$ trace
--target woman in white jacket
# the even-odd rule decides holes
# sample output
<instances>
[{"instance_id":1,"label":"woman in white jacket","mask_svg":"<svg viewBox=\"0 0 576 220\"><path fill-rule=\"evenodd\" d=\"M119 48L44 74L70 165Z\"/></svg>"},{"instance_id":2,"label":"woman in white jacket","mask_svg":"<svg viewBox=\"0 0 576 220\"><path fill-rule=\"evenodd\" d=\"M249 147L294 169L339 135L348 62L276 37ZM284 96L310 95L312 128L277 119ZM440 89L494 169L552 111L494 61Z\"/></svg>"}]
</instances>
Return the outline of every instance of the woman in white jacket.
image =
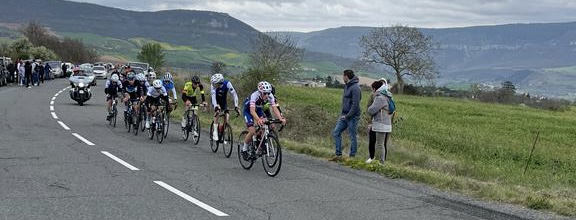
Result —
<instances>
[{"instance_id":1,"label":"woman in white jacket","mask_svg":"<svg viewBox=\"0 0 576 220\"><path fill-rule=\"evenodd\" d=\"M386 159L387 153L387 144L392 128L391 115L388 114L389 107L388 102L388 97L391 97L391 93L387 90L387 85L383 85L382 82L377 81L372 84L372 88L375 92L375 97L373 102L368 109L367 113L372 117L372 123L371 127L374 132L376 132L376 149L381 148L382 152L381 156L380 163L384 163ZM375 158L369 158L369 161L371 161Z\"/></svg>"}]
</instances>

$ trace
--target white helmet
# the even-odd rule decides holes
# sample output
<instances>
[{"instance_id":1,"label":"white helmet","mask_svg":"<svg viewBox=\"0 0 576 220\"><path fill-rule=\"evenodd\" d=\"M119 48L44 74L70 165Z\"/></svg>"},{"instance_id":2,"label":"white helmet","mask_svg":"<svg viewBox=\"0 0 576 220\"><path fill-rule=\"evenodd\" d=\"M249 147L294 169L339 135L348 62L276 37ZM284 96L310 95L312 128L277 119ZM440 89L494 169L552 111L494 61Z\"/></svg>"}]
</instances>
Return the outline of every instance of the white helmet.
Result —
<instances>
[{"instance_id":1,"label":"white helmet","mask_svg":"<svg viewBox=\"0 0 576 220\"><path fill-rule=\"evenodd\" d=\"M225 80L224 79L223 75L218 73L219 74L214 74L211 78L211 83L214 84L221 83Z\"/></svg>"},{"instance_id":2,"label":"white helmet","mask_svg":"<svg viewBox=\"0 0 576 220\"><path fill-rule=\"evenodd\" d=\"M150 72L149 75L149 79L151 80L155 80L156 79L156 75L155 72Z\"/></svg>"},{"instance_id":3,"label":"white helmet","mask_svg":"<svg viewBox=\"0 0 576 220\"><path fill-rule=\"evenodd\" d=\"M111 77L111 81L114 82L118 82L119 80L119 78L117 74L113 74Z\"/></svg>"},{"instance_id":4,"label":"white helmet","mask_svg":"<svg viewBox=\"0 0 576 220\"><path fill-rule=\"evenodd\" d=\"M166 73L163 78L165 81L168 80L170 80L170 82L173 78L171 73L170 72L166 72Z\"/></svg>"},{"instance_id":5,"label":"white helmet","mask_svg":"<svg viewBox=\"0 0 576 220\"><path fill-rule=\"evenodd\" d=\"M262 81L258 83L258 91L260 91L262 93L271 93L272 91L272 85L266 81Z\"/></svg>"},{"instance_id":6,"label":"white helmet","mask_svg":"<svg viewBox=\"0 0 576 220\"><path fill-rule=\"evenodd\" d=\"M152 84L155 89L159 89L162 88L163 85L161 80L154 80Z\"/></svg>"},{"instance_id":7,"label":"white helmet","mask_svg":"<svg viewBox=\"0 0 576 220\"><path fill-rule=\"evenodd\" d=\"M136 75L136 79L139 81L146 81L146 78L144 74L143 73L139 73Z\"/></svg>"}]
</instances>

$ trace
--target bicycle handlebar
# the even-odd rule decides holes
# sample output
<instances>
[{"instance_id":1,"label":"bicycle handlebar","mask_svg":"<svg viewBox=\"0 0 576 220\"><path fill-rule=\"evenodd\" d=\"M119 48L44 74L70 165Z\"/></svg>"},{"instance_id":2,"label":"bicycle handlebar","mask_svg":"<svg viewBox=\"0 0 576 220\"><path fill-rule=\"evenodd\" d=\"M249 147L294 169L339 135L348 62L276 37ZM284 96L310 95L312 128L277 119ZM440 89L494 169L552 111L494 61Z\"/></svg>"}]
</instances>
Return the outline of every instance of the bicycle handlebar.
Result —
<instances>
[{"instance_id":1,"label":"bicycle handlebar","mask_svg":"<svg viewBox=\"0 0 576 220\"><path fill-rule=\"evenodd\" d=\"M234 117L239 117L240 112L238 111L240 110L232 109L227 109L223 110L221 109L216 112L215 113L214 117L216 117L225 116L227 110L228 112L232 110L236 112L236 116Z\"/></svg>"}]
</instances>

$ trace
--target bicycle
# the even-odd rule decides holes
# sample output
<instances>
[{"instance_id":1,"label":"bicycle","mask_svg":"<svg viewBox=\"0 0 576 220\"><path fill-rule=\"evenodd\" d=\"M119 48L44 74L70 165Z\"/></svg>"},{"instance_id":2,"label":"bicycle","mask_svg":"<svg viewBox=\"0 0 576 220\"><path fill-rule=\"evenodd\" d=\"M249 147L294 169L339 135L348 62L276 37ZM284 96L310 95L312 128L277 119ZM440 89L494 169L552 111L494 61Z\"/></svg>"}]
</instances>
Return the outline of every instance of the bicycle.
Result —
<instances>
[{"instance_id":1,"label":"bicycle","mask_svg":"<svg viewBox=\"0 0 576 220\"><path fill-rule=\"evenodd\" d=\"M150 140L154 139L155 135L157 140L160 145L163 141L165 136L164 131L166 127L166 105L161 100L160 104L156 105L156 107L157 107L150 123L150 127L148 130L148 136Z\"/></svg>"},{"instance_id":2,"label":"bicycle","mask_svg":"<svg viewBox=\"0 0 576 220\"><path fill-rule=\"evenodd\" d=\"M170 122L170 116L171 112L175 110L177 107L177 102L172 102L174 103L167 103L166 110L166 118L169 120L166 120L166 125L164 133L164 138L166 138L169 130ZM168 105L171 105L172 107L170 112L167 111L168 107Z\"/></svg>"},{"instance_id":3,"label":"bicycle","mask_svg":"<svg viewBox=\"0 0 576 220\"><path fill-rule=\"evenodd\" d=\"M138 131L139 122L138 121L138 116L134 109L134 105L137 104L138 100L134 99L132 99L128 101L128 108L124 113L124 118L125 126L128 132L134 132L134 135L137 135Z\"/></svg>"},{"instance_id":4,"label":"bicycle","mask_svg":"<svg viewBox=\"0 0 576 220\"><path fill-rule=\"evenodd\" d=\"M140 110L138 119L139 125L141 129L141 132L144 132L146 128L144 124L147 118L148 117L146 113L147 113L147 108L145 102L140 102Z\"/></svg>"},{"instance_id":5,"label":"bicycle","mask_svg":"<svg viewBox=\"0 0 576 220\"><path fill-rule=\"evenodd\" d=\"M109 125L111 125L115 128L116 127L117 115L117 106L116 97L115 95L112 99L112 105L111 110L109 114L111 115L109 122Z\"/></svg>"},{"instance_id":6,"label":"bicycle","mask_svg":"<svg viewBox=\"0 0 576 220\"><path fill-rule=\"evenodd\" d=\"M201 127L199 117L196 113L197 110L200 105L196 104L189 107L188 107L185 113L186 122L186 126L182 129L182 137L184 141L187 141L189 137L190 132L194 133L193 134L193 139L194 145L197 145L199 141L200 137Z\"/></svg>"},{"instance_id":7,"label":"bicycle","mask_svg":"<svg viewBox=\"0 0 576 220\"><path fill-rule=\"evenodd\" d=\"M279 173L282 162L282 157L281 146L277 136L271 130L270 125L282 123L278 118L264 122L263 126L257 128L255 133L250 142L248 148L248 157L244 158L242 154L243 141L239 141L237 148L238 158L241 165L244 169L249 170L253 165L255 160L259 157L261 157L262 164L265 171L268 176L273 177ZM245 130L239 135L238 140L244 140L249 131ZM283 125L278 129L278 133L283 129L284 125Z\"/></svg>"},{"instance_id":8,"label":"bicycle","mask_svg":"<svg viewBox=\"0 0 576 220\"><path fill-rule=\"evenodd\" d=\"M220 144L222 143L223 152L226 157L230 157L232 151L233 143L233 135L231 126L228 122L224 125L222 130L218 129L218 139L219 140L215 141L213 136L214 128L214 119L210 126L210 143L212 152L215 153L217 152ZM226 117L226 112L233 109L228 109L226 110L222 110L219 112L215 113L214 117L222 117L222 118ZM238 117L240 113L236 110L236 117Z\"/></svg>"}]
</instances>

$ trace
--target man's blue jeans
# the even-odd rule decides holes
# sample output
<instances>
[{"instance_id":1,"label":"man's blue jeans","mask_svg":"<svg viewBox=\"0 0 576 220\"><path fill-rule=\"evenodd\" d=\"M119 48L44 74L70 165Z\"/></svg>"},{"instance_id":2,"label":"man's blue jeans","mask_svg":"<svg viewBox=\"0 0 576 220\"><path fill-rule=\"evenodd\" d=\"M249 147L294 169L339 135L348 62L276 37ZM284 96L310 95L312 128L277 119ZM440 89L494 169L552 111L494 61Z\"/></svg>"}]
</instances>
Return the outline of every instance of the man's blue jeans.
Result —
<instances>
[{"instance_id":1,"label":"man's blue jeans","mask_svg":"<svg viewBox=\"0 0 576 220\"><path fill-rule=\"evenodd\" d=\"M351 141L350 150L349 156L351 157L355 156L357 148L357 128L360 116L355 116L349 119L339 119L332 133L332 135L335 141L336 153L337 157L342 155L342 145L341 141L342 137L341 135L344 130L348 129L349 136Z\"/></svg>"}]
</instances>

